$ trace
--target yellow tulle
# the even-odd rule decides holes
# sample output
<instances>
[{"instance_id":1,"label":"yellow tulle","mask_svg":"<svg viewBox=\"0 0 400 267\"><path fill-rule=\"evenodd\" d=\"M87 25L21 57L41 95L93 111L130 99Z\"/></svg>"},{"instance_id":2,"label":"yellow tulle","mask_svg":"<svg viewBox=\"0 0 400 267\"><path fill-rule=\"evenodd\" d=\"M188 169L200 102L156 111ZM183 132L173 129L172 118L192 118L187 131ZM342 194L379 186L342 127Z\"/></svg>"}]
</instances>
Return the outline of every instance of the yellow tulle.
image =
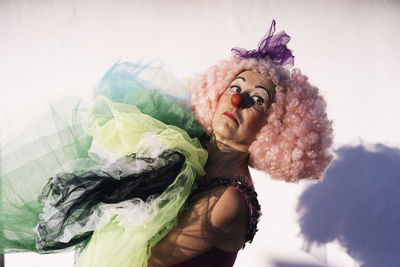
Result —
<instances>
[{"instance_id":1,"label":"yellow tulle","mask_svg":"<svg viewBox=\"0 0 400 267\"><path fill-rule=\"evenodd\" d=\"M104 227L95 231L90 241L76 262L76 267L87 267L91 266L102 267L119 266L117 267L147 266L147 261L150 255L151 248L176 225L178 216L183 209L187 198L194 189L196 180L205 175L203 167L207 158L207 153L202 147L198 139L192 138L183 130L177 127L165 124L151 117L140 112L135 106L113 102L101 96L94 101L93 107L88 112L85 125L85 129L98 145L107 150L115 156L121 156L139 152L144 153L152 153L157 147L175 150L185 156L185 162L179 174L171 185L160 195L148 202L149 206L144 210L142 215L145 220L135 224L135 218L130 218L129 222L123 219L119 219L115 216L111 216L108 224Z\"/></svg>"}]
</instances>

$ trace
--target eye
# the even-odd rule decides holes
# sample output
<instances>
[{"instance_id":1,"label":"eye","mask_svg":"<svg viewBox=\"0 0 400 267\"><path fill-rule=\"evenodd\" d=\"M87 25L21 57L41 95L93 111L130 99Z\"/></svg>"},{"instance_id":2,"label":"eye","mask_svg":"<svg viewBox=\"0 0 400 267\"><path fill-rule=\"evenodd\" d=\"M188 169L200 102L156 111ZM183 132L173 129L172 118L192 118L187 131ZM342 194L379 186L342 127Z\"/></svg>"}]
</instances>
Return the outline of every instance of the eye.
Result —
<instances>
[{"instance_id":1,"label":"eye","mask_svg":"<svg viewBox=\"0 0 400 267\"><path fill-rule=\"evenodd\" d=\"M241 88L238 86L234 85L230 87L230 91L233 93L240 93L241 92Z\"/></svg>"},{"instance_id":2,"label":"eye","mask_svg":"<svg viewBox=\"0 0 400 267\"><path fill-rule=\"evenodd\" d=\"M252 98L255 104L260 105L262 105L264 103L264 99L262 97L258 96L252 96Z\"/></svg>"}]
</instances>

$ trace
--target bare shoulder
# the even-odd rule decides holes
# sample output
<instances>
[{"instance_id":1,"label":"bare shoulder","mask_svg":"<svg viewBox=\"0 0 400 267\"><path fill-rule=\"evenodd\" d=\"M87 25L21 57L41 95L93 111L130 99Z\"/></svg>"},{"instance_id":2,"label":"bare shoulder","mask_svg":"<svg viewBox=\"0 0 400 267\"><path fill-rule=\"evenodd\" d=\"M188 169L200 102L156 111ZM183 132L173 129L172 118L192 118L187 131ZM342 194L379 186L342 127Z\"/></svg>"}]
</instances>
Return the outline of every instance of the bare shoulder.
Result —
<instances>
[{"instance_id":1,"label":"bare shoulder","mask_svg":"<svg viewBox=\"0 0 400 267\"><path fill-rule=\"evenodd\" d=\"M240 223L247 223L248 207L246 201L236 189L232 187L222 187L222 186L200 193L194 198L192 202L193 205L191 214L196 216L201 215L208 218L208 221L214 229L222 231L226 233L237 226Z\"/></svg>"},{"instance_id":2,"label":"bare shoulder","mask_svg":"<svg viewBox=\"0 0 400 267\"><path fill-rule=\"evenodd\" d=\"M178 225L159 242L152 249L152 255L149 261L149 266L162 266L174 264L193 258L215 247L227 252L235 252L242 248L245 242L248 218L247 213L247 204L240 194L234 188L221 186L206 191L202 191L197 193L192 196L188 204L188 208L183 212L179 218Z\"/></svg>"},{"instance_id":3,"label":"bare shoulder","mask_svg":"<svg viewBox=\"0 0 400 267\"><path fill-rule=\"evenodd\" d=\"M246 202L237 190L232 187L227 187L222 189L223 191L215 205L211 213L211 222L215 227L222 228L226 230L234 226L240 221L247 221L247 204Z\"/></svg>"},{"instance_id":4,"label":"bare shoulder","mask_svg":"<svg viewBox=\"0 0 400 267\"><path fill-rule=\"evenodd\" d=\"M216 246L220 249L230 252L235 252L242 248L245 242L248 222L248 209L247 204L239 192L232 187L221 188L223 191L215 205L211 213L210 223L217 231L220 234Z\"/></svg>"}]
</instances>

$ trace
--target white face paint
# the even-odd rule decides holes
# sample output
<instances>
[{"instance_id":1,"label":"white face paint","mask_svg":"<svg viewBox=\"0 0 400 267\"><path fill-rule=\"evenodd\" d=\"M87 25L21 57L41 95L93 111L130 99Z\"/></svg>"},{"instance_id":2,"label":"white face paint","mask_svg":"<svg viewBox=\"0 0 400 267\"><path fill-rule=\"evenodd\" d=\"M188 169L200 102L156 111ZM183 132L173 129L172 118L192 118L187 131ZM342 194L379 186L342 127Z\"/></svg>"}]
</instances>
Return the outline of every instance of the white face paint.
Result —
<instances>
[{"instance_id":1,"label":"white face paint","mask_svg":"<svg viewBox=\"0 0 400 267\"><path fill-rule=\"evenodd\" d=\"M213 118L212 125L216 139L221 142L241 150L247 150L250 145L254 140L258 132L267 121L267 112L273 98L275 86L267 76L256 72L247 70L237 75L219 99L218 106ZM240 94L242 98L241 104L238 106L232 105L231 100L234 93Z\"/></svg>"}]
</instances>

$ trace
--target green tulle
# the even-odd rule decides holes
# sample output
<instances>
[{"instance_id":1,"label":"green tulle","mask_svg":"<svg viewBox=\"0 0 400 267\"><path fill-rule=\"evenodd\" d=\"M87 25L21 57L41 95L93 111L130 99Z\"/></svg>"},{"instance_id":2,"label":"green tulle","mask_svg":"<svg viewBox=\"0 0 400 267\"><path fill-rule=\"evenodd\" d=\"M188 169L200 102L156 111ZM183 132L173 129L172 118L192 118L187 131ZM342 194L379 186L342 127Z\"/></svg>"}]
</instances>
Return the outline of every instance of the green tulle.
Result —
<instances>
[{"instance_id":1,"label":"green tulle","mask_svg":"<svg viewBox=\"0 0 400 267\"><path fill-rule=\"evenodd\" d=\"M89 111L86 125L86 130L100 146L117 156L140 151L146 151L147 146L159 145L182 153L186 159L181 171L173 183L159 196L153 200L143 214L148 219L139 225L114 218L102 229L95 231L89 243L80 256L76 265L80 267L87 266L147 266L147 261L150 249L166 234L176 225L178 215L182 211L185 202L189 195L195 187L195 180L205 175L203 167L207 158L207 153L202 147L198 139L193 139L184 131L177 127L165 124L147 115L143 114L134 106L123 104L113 103L104 97L99 97L95 100L93 109Z\"/></svg>"},{"instance_id":2,"label":"green tulle","mask_svg":"<svg viewBox=\"0 0 400 267\"><path fill-rule=\"evenodd\" d=\"M148 115L169 125L174 125L188 132L191 137L201 137L204 133L204 129L196 124L195 119L189 111L190 108L188 92L181 82L179 81L160 64L148 64L125 62L114 64L103 77L95 89L95 96L104 96L113 102L129 104L137 107L143 113Z\"/></svg>"},{"instance_id":3,"label":"green tulle","mask_svg":"<svg viewBox=\"0 0 400 267\"><path fill-rule=\"evenodd\" d=\"M80 99L76 97L66 98L54 104L48 112L30 126L14 136L11 142L3 143L0 150L0 253L24 251L34 251L40 253L50 253L55 251L45 251L35 248L35 228L39 221L44 207L44 199L38 199L47 182L57 173L91 169L95 165L103 164L109 158L116 158L138 152L144 154L153 152L159 147L175 150L186 157L180 173L175 180L161 195L146 202L146 208L140 221L110 213L106 219L110 221L95 232L85 248L86 241L77 246L84 248L76 266L146 266L151 248L176 225L178 216L184 207L185 201L195 187L195 181L204 175L203 167L206 161L207 155L197 138L204 136L204 130L196 124L195 120L188 110L187 93L182 85L161 67L155 67L149 64L136 64L124 62L116 64L108 71L95 90L96 97L90 109L82 107ZM94 144L108 153L99 155L93 151Z\"/></svg>"},{"instance_id":4,"label":"green tulle","mask_svg":"<svg viewBox=\"0 0 400 267\"><path fill-rule=\"evenodd\" d=\"M0 216L0 253L24 251L33 251L43 253L47 253L36 249L34 240L35 234L34 229L39 221L39 214L43 208L43 204L37 199L46 183L55 173L63 171L64 164L78 158L88 158L88 151L92 138L83 131L82 124L82 117L86 110L82 110L79 98L69 97L53 104L50 110L14 137L12 141L1 147L0 152L1 159L0 164L0 176L1 186L0 195L1 199Z\"/></svg>"}]
</instances>

